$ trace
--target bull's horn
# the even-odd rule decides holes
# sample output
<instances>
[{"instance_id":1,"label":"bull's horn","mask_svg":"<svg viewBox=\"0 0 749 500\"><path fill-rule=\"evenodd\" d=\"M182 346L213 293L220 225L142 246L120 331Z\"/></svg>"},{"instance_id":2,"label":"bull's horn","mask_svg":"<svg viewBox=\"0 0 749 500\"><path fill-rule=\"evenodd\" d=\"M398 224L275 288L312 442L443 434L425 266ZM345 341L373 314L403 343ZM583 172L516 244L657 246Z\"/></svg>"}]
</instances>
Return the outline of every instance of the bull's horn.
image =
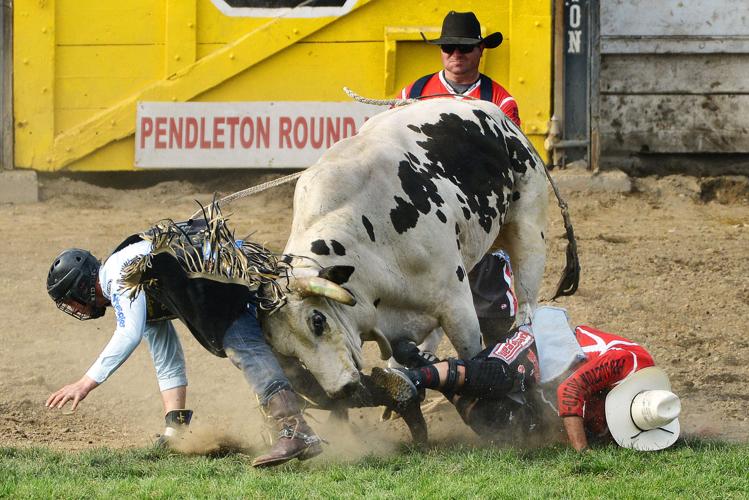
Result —
<instances>
[{"instance_id":1,"label":"bull's horn","mask_svg":"<svg viewBox=\"0 0 749 500\"><path fill-rule=\"evenodd\" d=\"M367 341L373 340L377 342L380 352L382 360L387 360L392 357L393 353L391 345L389 341L382 332L382 331L377 328L373 328L373 329L366 333L362 333L360 336L362 340Z\"/></svg>"},{"instance_id":2,"label":"bull's horn","mask_svg":"<svg viewBox=\"0 0 749 500\"><path fill-rule=\"evenodd\" d=\"M352 294L342 287L328 280L315 276L296 278L291 281L291 287L298 291L303 296L323 296L340 303L352 306L356 304L356 301Z\"/></svg>"}]
</instances>

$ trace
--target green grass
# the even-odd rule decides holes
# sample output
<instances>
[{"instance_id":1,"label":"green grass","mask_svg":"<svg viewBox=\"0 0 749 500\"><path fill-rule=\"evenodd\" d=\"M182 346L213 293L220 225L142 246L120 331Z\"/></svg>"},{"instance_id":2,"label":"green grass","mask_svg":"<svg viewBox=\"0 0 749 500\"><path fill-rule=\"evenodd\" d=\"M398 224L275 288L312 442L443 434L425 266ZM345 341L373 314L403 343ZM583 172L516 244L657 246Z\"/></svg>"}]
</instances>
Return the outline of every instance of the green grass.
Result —
<instances>
[{"instance_id":1,"label":"green grass","mask_svg":"<svg viewBox=\"0 0 749 500\"><path fill-rule=\"evenodd\" d=\"M686 440L670 450L654 453L639 453L610 446L580 456L561 445L532 451L508 449L443 446L420 450L406 448L386 457L371 456L352 462L317 459L306 463L294 462L274 469L255 470L250 467L251 457L235 454L220 457L182 456L154 450L119 450L99 449L83 452L62 452L39 448L0 448L0 497L29 498L166 497L323 498L560 498L749 498L749 446Z\"/></svg>"}]
</instances>

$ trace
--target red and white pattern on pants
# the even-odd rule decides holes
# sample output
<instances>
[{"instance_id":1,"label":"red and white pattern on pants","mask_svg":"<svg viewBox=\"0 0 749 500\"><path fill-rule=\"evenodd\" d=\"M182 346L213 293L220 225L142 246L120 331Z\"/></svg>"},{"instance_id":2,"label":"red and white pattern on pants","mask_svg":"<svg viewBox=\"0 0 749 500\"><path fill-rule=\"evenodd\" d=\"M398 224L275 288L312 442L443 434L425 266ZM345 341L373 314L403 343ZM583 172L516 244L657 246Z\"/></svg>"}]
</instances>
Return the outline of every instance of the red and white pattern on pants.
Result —
<instances>
[{"instance_id":1,"label":"red and white pattern on pants","mask_svg":"<svg viewBox=\"0 0 749 500\"><path fill-rule=\"evenodd\" d=\"M496 345L486 357L492 358L496 358L507 363L511 372L515 371L528 377L532 377L535 382L539 382L540 374L537 357L533 349L535 342L533 335L521 325L512 337L503 342Z\"/></svg>"}]
</instances>

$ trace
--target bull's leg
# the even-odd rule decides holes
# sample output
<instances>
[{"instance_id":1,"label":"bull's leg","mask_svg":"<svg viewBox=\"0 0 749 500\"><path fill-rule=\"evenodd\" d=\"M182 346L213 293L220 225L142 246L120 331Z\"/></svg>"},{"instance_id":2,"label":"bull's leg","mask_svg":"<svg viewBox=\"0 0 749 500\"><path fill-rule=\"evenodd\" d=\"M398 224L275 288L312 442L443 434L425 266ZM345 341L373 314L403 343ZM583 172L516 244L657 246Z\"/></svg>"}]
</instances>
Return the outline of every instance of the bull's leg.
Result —
<instances>
[{"instance_id":1,"label":"bull's leg","mask_svg":"<svg viewBox=\"0 0 749 500\"><path fill-rule=\"evenodd\" d=\"M411 354L410 350L414 348L414 344L408 340L394 341L392 345L394 356L388 360L388 367L393 368L416 368L426 361L427 363L435 361L429 361L435 353L444 335L444 331L440 328L434 328L430 333L418 347L419 354L422 359L412 360L412 363L409 363L405 360L398 360ZM401 354L400 357L395 354ZM404 354L407 349L408 353ZM417 362L414 365L413 361Z\"/></svg>"},{"instance_id":2,"label":"bull's leg","mask_svg":"<svg viewBox=\"0 0 749 500\"><path fill-rule=\"evenodd\" d=\"M295 391L314 403L319 409L331 411L331 418L352 424L348 419L348 409L353 408L361 408L385 406L392 411L396 411L402 416L410 431L414 442L421 444L426 443L427 437L426 425L418 404L403 409L395 407L395 403L382 388L373 383L368 375L361 374L361 384L351 397L344 399L330 399L311 373L307 370L294 358L277 355L280 363L295 389Z\"/></svg>"},{"instance_id":3,"label":"bull's leg","mask_svg":"<svg viewBox=\"0 0 749 500\"><path fill-rule=\"evenodd\" d=\"M522 324L528 322L537 305L539 291L543 277L546 253L543 231L545 230L545 209L543 212L544 220L539 220L541 214L526 213L522 216L522 220L507 221L502 229L501 238L502 246L509 254L513 271L515 291L518 302L517 324Z\"/></svg>"},{"instance_id":4,"label":"bull's leg","mask_svg":"<svg viewBox=\"0 0 749 500\"><path fill-rule=\"evenodd\" d=\"M447 309L440 319L440 325L455 349L459 358L464 359L469 359L481 351L481 333L479 323L466 280L465 285L466 290L457 290L449 299L455 301L447 305ZM467 296L467 300L462 299Z\"/></svg>"},{"instance_id":5,"label":"bull's leg","mask_svg":"<svg viewBox=\"0 0 749 500\"><path fill-rule=\"evenodd\" d=\"M444 335L444 331L440 328L436 328L429 334L419 346L419 350L423 352L425 351L434 354L436 354L437 349Z\"/></svg>"}]
</instances>

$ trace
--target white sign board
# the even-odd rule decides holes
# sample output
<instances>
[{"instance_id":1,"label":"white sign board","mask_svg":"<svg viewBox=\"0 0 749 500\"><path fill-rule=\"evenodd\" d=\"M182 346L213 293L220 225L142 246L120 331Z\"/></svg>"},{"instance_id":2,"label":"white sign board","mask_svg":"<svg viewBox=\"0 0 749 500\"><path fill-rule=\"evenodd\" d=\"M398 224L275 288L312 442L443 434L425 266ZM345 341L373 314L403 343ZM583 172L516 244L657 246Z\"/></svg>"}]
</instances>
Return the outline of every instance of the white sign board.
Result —
<instances>
[{"instance_id":1,"label":"white sign board","mask_svg":"<svg viewBox=\"0 0 749 500\"><path fill-rule=\"evenodd\" d=\"M146 168L208 168L212 167L269 168L303 168L311 165L329 148L339 140L355 135L366 119L388 108L354 102L302 102L196 102L182 103L160 102L139 102L137 108L135 139L135 166Z\"/></svg>"}]
</instances>

